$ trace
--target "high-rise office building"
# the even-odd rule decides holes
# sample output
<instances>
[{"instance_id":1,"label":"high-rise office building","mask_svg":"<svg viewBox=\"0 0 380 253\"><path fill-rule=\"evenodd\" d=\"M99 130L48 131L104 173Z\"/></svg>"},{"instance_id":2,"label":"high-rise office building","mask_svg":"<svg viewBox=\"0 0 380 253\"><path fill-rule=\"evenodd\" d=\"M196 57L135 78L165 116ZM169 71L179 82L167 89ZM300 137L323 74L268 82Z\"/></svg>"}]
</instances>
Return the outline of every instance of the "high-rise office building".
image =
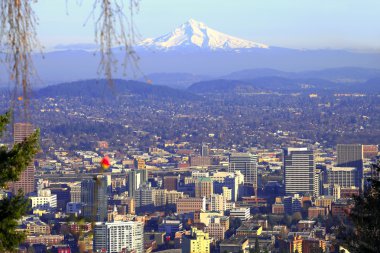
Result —
<instances>
[{"instance_id":1,"label":"high-rise office building","mask_svg":"<svg viewBox=\"0 0 380 253\"><path fill-rule=\"evenodd\" d=\"M130 221L126 222L120 221L116 221L112 222L101 222L95 223L94 229L93 246L94 252L103 252L107 253L122 252L126 249L129 252L143 253L144 251L143 231L144 227L143 223L135 221Z\"/></svg>"},{"instance_id":2,"label":"high-rise office building","mask_svg":"<svg viewBox=\"0 0 380 253\"><path fill-rule=\"evenodd\" d=\"M153 201L153 193L154 189L152 188L150 184L144 184L141 186L136 190L134 195L136 207L142 207L153 206L154 202Z\"/></svg>"},{"instance_id":3,"label":"high-rise office building","mask_svg":"<svg viewBox=\"0 0 380 253\"><path fill-rule=\"evenodd\" d=\"M179 177L177 176L164 176L163 181L163 188L169 190L167 191L176 190L178 189L178 185Z\"/></svg>"},{"instance_id":4,"label":"high-rise office building","mask_svg":"<svg viewBox=\"0 0 380 253\"><path fill-rule=\"evenodd\" d=\"M34 131L33 125L29 123L15 123L14 126L14 143L20 143L30 136Z\"/></svg>"},{"instance_id":5,"label":"high-rise office building","mask_svg":"<svg viewBox=\"0 0 380 253\"><path fill-rule=\"evenodd\" d=\"M296 212L300 212L302 208L302 197L297 194L292 195L294 196L285 196L283 200L284 208L285 213L290 214L290 215Z\"/></svg>"},{"instance_id":6,"label":"high-rise office building","mask_svg":"<svg viewBox=\"0 0 380 253\"><path fill-rule=\"evenodd\" d=\"M357 178L357 168L353 167L333 167L327 169L327 181L330 187L334 187L334 185L338 185L343 188L347 188L354 187L356 186Z\"/></svg>"},{"instance_id":7,"label":"high-rise office building","mask_svg":"<svg viewBox=\"0 0 380 253\"><path fill-rule=\"evenodd\" d=\"M71 183L69 184L70 190L70 202L80 203L81 201L81 186L80 182L74 182L76 183Z\"/></svg>"},{"instance_id":8,"label":"high-rise office building","mask_svg":"<svg viewBox=\"0 0 380 253\"><path fill-rule=\"evenodd\" d=\"M360 144L338 144L337 147L337 167L352 167L357 168L357 176L356 181L357 179L355 186L361 188L362 190L363 178L363 146Z\"/></svg>"},{"instance_id":9,"label":"high-rise office building","mask_svg":"<svg viewBox=\"0 0 380 253\"><path fill-rule=\"evenodd\" d=\"M202 143L201 151L201 155L202 157L206 157L209 156L209 148L207 144L206 143Z\"/></svg>"},{"instance_id":10,"label":"high-rise office building","mask_svg":"<svg viewBox=\"0 0 380 253\"><path fill-rule=\"evenodd\" d=\"M165 189L153 189L152 193L153 203L154 206L165 206L167 203L167 190Z\"/></svg>"},{"instance_id":11,"label":"high-rise office building","mask_svg":"<svg viewBox=\"0 0 380 253\"><path fill-rule=\"evenodd\" d=\"M65 184L50 184L49 188L50 188L52 194L56 195L57 201L57 206L58 210L65 210L66 208L67 203L70 202L70 192L69 187Z\"/></svg>"},{"instance_id":12,"label":"high-rise office building","mask_svg":"<svg viewBox=\"0 0 380 253\"><path fill-rule=\"evenodd\" d=\"M141 186L142 185L147 182L148 178L148 173L146 169L142 169L140 170L133 170L128 173L128 196L132 197L136 196L135 195L136 190L140 188Z\"/></svg>"},{"instance_id":13,"label":"high-rise office building","mask_svg":"<svg viewBox=\"0 0 380 253\"><path fill-rule=\"evenodd\" d=\"M257 185L257 157L258 156L247 153L234 153L230 155L229 160L229 171L231 172L240 171L244 176L244 182L247 183L252 184L256 189Z\"/></svg>"},{"instance_id":14,"label":"high-rise office building","mask_svg":"<svg viewBox=\"0 0 380 253\"><path fill-rule=\"evenodd\" d=\"M212 211L225 211L227 207L226 204L226 197L224 195L216 194L212 194L210 197L210 208L208 208Z\"/></svg>"},{"instance_id":15,"label":"high-rise office building","mask_svg":"<svg viewBox=\"0 0 380 253\"><path fill-rule=\"evenodd\" d=\"M232 201L232 195L233 197L232 192L233 192L232 189L229 188L225 186L223 186L222 189L222 195L225 197L226 201Z\"/></svg>"},{"instance_id":16,"label":"high-rise office building","mask_svg":"<svg viewBox=\"0 0 380 253\"><path fill-rule=\"evenodd\" d=\"M225 239L225 235L226 229L224 226L219 223L210 223L209 225L204 228L204 232L208 233L210 237L217 241L220 241Z\"/></svg>"},{"instance_id":17,"label":"high-rise office building","mask_svg":"<svg viewBox=\"0 0 380 253\"><path fill-rule=\"evenodd\" d=\"M203 177L205 178L198 178L195 183L195 197L198 198L204 197L209 198L213 193L213 183L211 179L207 177Z\"/></svg>"},{"instance_id":18,"label":"high-rise office building","mask_svg":"<svg viewBox=\"0 0 380 253\"><path fill-rule=\"evenodd\" d=\"M176 204L179 198L180 199L184 197L184 193L183 192L173 191L167 191L166 194L166 203L169 204Z\"/></svg>"},{"instance_id":19,"label":"high-rise office building","mask_svg":"<svg viewBox=\"0 0 380 253\"><path fill-rule=\"evenodd\" d=\"M285 189L286 195L300 194L304 195L317 196L319 195L319 187L318 182L316 176L316 169L314 157L314 152L305 148L288 148L284 150L284 173Z\"/></svg>"},{"instance_id":20,"label":"high-rise office building","mask_svg":"<svg viewBox=\"0 0 380 253\"><path fill-rule=\"evenodd\" d=\"M213 181L214 193L220 194L224 194L223 187L226 187L231 190L231 200L234 201L238 201L239 185L243 185L244 181L244 177L241 173L240 171L235 171L234 173L230 172L219 172L215 173L210 177Z\"/></svg>"},{"instance_id":21,"label":"high-rise office building","mask_svg":"<svg viewBox=\"0 0 380 253\"><path fill-rule=\"evenodd\" d=\"M11 183L9 185L10 190L15 194L20 189L26 194L30 193L35 191L35 170L33 162L32 163L28 165L26 169L21 173L19 180ZM14 126L14 144L20 143L30 136L34 131L33 125L29 123L15 123Z\"/></svg>"},{"instance_id":22,"label":"high-rise office building","mask_svg":"<svg viewBox=\"0 0 380 253\"><path fill-rule=\"evenodd\" d=\"M125 201L127 206L127 213L130 214L135 214L135 205L136 207L135 199L131 197L127 197Z\"/></svg>"},{"instance_id":23,"label":"high-rise office building","mask_svg":"<svg viewBox=\"0 0 380 253\"><path fill-rule=\"evenodd\" d=\"M82 213L85 218L88 218L94 221L105 221L107 218L107 179L104 175L99 175L92 179L86 179L81 182L81 193Z\"/></svg>"}]
</instances>

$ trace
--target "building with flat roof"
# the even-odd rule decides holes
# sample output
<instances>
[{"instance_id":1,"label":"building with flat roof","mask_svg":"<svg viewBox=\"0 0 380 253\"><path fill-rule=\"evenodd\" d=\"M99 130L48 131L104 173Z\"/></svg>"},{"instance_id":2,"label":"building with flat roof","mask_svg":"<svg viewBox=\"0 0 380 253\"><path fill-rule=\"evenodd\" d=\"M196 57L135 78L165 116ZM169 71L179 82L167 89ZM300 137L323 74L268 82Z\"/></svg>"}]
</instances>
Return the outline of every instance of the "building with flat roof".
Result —
<instances>
[{"instance_id":1,"label":"building with flat roof","mask_svg":"<svg viewBox=\"0 0 380 253\"><path fill-rule=\"evenodd\" d=\"M355 186L360 188L361 190L363 186L363 152L363 145L359 144L338 144L337 147L337 167L353 167L357 169L356 174L357 172L356 182Z\"/></svg>"},{"instance_id":2,"label":"building with flat roof","mask_svg":"<svg viewBox=\"0 0 380 253\"><path fill-rule=\"evenodd\" d=\"M209 234L210 237L217 241L219 241L224 240L225 236L226 229L222 224L218 223L210 223L209 225L204 228L204 231Z\"/></svg>"},{"instance_id":3,"label":"building with flat roof","mask_svg":"<svg viewBox=\"0 0 380 253\"><path fill-rule=\"evenodd\" d=\"M212 180L208 177L200 177L202 178L198 178L195 183L195 197L199 198L204 197L209 198L213 193L213 184Z\"/></svg>"},{"instance_id":4,"label":"building with flat roof","mask_svg":"<svg viewBox=\"0 0 380 253\"><path fill-rule=\"evenodd\" d=\"M38 193L31 193L29 197L31 201L31 205L32 209L45 210L56 209L57 207L57 196L56 194L52 194L50 189L44 189L42 185L39 185L37 192Z\"/></svg>"},{"instance_id":5,"label":"building with flat roof","mask_svg":"<svg viewBox=\"0 0 380 253\"><path fill-rule=\"evenodd\" d=\"M134 221L126 221L128 222L120 221L114 222L97 222L94 227L93 248L95 252L102 252L109 253L120 252L124 249L138 253L144 253L144 241L143 234L144 224L140 222Z\"/></svg>"},{"instance_id":6,"label":"building with flat roof","mask_svg":"<svg viewBox=\"0 0 380 253\"><path fill-rule=\"evenodd\" d=\"M169 191L176 190L178 189L179 176L164 176L163 179L163 188Z\"/></svg>"},{"instance_id":7,"label":"building with flat roof","mask_svg":"<svg viewBox=\"0 0 380 253\"><path fill-rule=\"evenodd\" d=\"M257 225L248 223L243 223L236 231L236 235L239 236L245 236L249 237L261 235L262 231L262 226Z\"/></svg>"},{"instance_id":8,"label":"building with flat roof","mask_svg":"<svg viewBox=\"0 0 380 253\"><path fill-rule=\"evenodd\" d=\"M183 237L182 246L182 253L210 253L210 243L211 241L209 237L209 234L197 229L198 228L192 228L190 234L191 235L186 235Z\"/></svg>"},{"instance_id":9,"label":"building with flat roof","mask_svg":"<svg viewBox=\"0 0 380 253\"><path fill-rule=\"evenodd\" d=\"M248 253L249 251L249 241L247 238L237 237L231 237L231 238L223 240L220 244L220 252L239 253L243 252L244 253Z\"/></svg>"},{"instance_id":10,"label":"building with flat roof","mask_svg":"<svg viewBox=\"0 0 380 253\"><path fill-rule=\"evenodd\" d=\"M294 196L285 196L283 200L285 212L287 214L292 214L296 212L300 212L302 208L302 197L301 197L297 194L292 195Z\"/></svg>"},{"instance_id":11,"label":"building with flat roof","mask_svg":"<svg viewBox=\"0 0 380 253\"><path fill-rule=\"evenodd\" d=\"M353 167L332 167L327 169L327 179L328 183L332 188L334 185L338 185L342 188L355 187L357 187L358 175L357 168Z\"/></svg>"},{"instance_id":12,"label":"building with flat roof","mask_svg":"<svg viewBox=\"0 0 380 253\"><path fill-rule=\"evenodd\" d=\"M319 187L317 177L314 155L313 151L306 148L288 148L284 150L284 171L285 191L286 195L300 194L304 195L317 196L319 195Z\"/></svg>"},{"instance_id":13,"label":"building with flat roof","mask_svg":"<svg viewBox=\"0 0 380 253\"><path fill-rule=\"evenodd\" d=\"M165 218L162 223L158 226L158 231L161 232L165 232L166 234L171 236L174 237L175 233L179 231L182 231L183 227L182 222L179 220L175 219Z\"/></svg>"},{"instance_id":14,"label":"building with flat roof","mask_svg":"<svg viewBox=\"0 0 380 253\"><path fill-rule=\"evenodd\" d=\"M240 171L244 176L244 182L252 184L256 189L257 185L257 156L249 153L232 153L229 157L229 171L231 172Z\"/></svg>"},{"instance_id":15,"label":"building with flat roof","mask_svg":"<svg viewBox=\"0 0 380 253\"><path fill-rule=\"evenodd\" d=\"M224 195L216 194L212 194L210 197L210 210L213 211L225 211L226 209L226 199Z\"/></svg>"},{"instance_id":16,"label":"building with flat roof","mask_svg":"<svg viewBox=\"0 0 380 253\"><path fill-rule=\"evenodd\" d=\"M202 197L204 198L186 198L178 199L177 202L176 207L177 205L177 213L180 214L189 213L193 213L197 211L206 210L206 198Z\"/></svg>"},{"instance_id":17,"label":"building with flat roof","mask_svg":"<svg viewBox=\"0 0 380 253\"><path fill-rule=\"evenodd\" d=\"M243 221L249 220L251 217L250 212L250 208L246 207L248 208L237 208L231 209L229 213L231 218L238 218Z\"/></svg>"}]
</instances>

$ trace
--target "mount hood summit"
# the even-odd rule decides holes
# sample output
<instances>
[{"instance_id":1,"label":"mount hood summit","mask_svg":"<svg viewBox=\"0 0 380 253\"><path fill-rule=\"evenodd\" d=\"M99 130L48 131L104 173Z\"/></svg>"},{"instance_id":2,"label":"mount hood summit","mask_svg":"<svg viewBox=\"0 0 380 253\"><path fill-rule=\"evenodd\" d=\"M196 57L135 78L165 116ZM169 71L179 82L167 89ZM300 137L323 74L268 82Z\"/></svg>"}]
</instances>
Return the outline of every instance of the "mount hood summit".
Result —
<instances>
[{"instance_id":1,"label":"mount hood summit","mask_svg":"<svg viewBox=\"0 0 380 253\"><path fill-rule=\"evenodd\" d=\"M152 50L166 51L190 49L196 49L216 51L220 50L225 51L234 51L244 49L251 49L255 48L268 49L268 45L263 44L231 36L208 27L204 23L191 19L185 23L178 27L172 32L156 38L149 38L144 40L137 45L137 48L144 48Z\"/></svg>"}]
</instances>

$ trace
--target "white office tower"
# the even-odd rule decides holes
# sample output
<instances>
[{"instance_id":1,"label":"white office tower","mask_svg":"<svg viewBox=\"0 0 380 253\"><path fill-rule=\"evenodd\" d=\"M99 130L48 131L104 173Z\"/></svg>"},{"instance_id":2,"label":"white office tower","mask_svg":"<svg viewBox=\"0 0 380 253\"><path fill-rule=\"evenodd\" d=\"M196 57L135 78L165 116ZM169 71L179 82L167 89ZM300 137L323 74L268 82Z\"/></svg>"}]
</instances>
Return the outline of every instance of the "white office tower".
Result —
<instances>
[{"instance_id":1,"label":"white office tower","mask_svg":"<svg viewBox=\"0 0 380 253\"><path fill-rule=\"evenodd\" d=\"M230 155L229 160L229 172L231 172L240 171L244 176L244 182L247 183L253 184L254 187L257 187L257 156L249 153L234 153Z\"/></svg>"},{"instance_id":2,"label":"white office tower","mask_svg":"<svg viewBox=\"0 0 380 253\"><path fill-rule=\"evenodd\" d=\"M113 222L99 222L95 223L94 232L93 246L94 252L117 253L121 252L125 248L128 252L133 250L137 253L144 253L143 232L144 227L143 223L134 221L122 222L124 221L117 221Z\"/></svg>"},{"instance_id":3,"label":"white office tower","mask_svg":"<svg viewBox=\"0 0 380 253\"><path fill-rule=\"evenodd\" d=\"M31 194L29 198L31 201L31 207L34 209L47 210L57 208L57 195L55 194L51 194L51 190L49 189L38 189L37 194Z\"/></svg>"},{"instance_id":4,"label":"white office tower","mask_svg":"<svg viewBox=\"0 0 380 253\"><path fill-rule=\"evenodd\" d=\"M229 216L233 218L240 218L241 221L245 221L250 219L251 217L250 212L250 208L248 207L242 207L238 208L234 208L230 210L230 212Z\"/></svg>"},{"instance_id":5,"label":"white office tower","mask_svg":"<svg viewBox=\"0 0 380 253\"><path fill-rule=\"evenodd\" d=\"M316 169L314 157L314 152L305 148L288 148L284 150L284 173L285 189L286 195L291 195L295 194L315 196L319 196L319 191L318 182L316 179Z\"/></svg>"}]
</instances>

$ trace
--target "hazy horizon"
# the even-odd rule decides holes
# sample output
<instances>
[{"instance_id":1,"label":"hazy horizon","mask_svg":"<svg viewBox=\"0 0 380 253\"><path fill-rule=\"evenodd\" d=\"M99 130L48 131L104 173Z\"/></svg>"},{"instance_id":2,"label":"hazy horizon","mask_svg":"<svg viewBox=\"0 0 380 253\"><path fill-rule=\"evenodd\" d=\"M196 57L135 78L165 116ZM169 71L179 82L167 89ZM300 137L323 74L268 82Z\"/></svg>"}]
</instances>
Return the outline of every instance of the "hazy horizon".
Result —
<instances>
[{"instance_id":1,"label":"hazy horizon","mask_svg":"<svg viewBox=\"0 0 380 253\"><path fill-rule=\"evenodd\" d=\"M233 36L273 46L300 49L343 49L357 51L380 52L380 47L377 42L380 38L380 31L373 28L375 24L380 22L378 11L380 7L380 2L372 0L359 1L337 1L285 0L280 2L272 0L238 1L224 1L221 5L220 1L212 0L208 1L192 0L175 1L171 0L156 1L150 0L140 1L139 11L134 17L134 22L141 39L157 37L172 31L178 26L191 18L203 22L210 27ZM89 1L68 1L54 2L42 0L35 5L39 21L38 32L42 45L49 49L57 45L78 44L94 44L94 20L91 15L92 5Z\"/></svg>"}]
</instances>

